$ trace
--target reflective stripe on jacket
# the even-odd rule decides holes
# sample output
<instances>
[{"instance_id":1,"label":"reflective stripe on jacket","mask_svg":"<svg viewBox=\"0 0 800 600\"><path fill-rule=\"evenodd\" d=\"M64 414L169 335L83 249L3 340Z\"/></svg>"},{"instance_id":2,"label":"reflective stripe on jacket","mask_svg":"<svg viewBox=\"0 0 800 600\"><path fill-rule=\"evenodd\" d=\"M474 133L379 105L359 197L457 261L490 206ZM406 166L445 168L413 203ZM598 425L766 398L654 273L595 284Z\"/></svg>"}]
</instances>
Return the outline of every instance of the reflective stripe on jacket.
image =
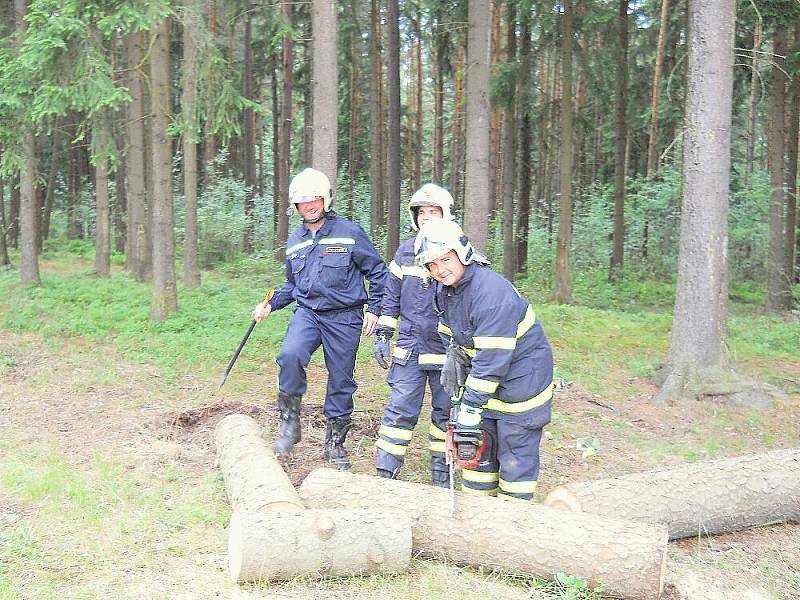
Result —
<instances>
[{"instance_id":1,"label":"reflective stripe on jacket","mask_svg":"<svg viewBox=\"0 0 800 600\"><path fill-rule=\"evenodd\" d=\"M315 311L335 310L367 304L369 312L378 315L388 273L385 263L373 244L359 225L328 211L324 223L314 235L303 223L289 235L286 253L286 282L277 291L270 302L272 309L277 310L295 301L300 305ZM370 282L368 295L365 286L364 279Z\"/></svg>"}]
</instances>

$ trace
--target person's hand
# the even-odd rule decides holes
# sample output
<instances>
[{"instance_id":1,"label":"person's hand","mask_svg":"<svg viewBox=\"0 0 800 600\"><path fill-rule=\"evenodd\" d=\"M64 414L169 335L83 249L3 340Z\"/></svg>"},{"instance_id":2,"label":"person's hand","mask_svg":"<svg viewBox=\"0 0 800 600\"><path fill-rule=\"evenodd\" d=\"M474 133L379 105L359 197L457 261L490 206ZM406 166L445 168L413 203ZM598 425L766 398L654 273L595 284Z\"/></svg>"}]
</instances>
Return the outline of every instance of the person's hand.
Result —
<instances>
[{"instance_id":1,"label":"person's hand","mask_svg":"<svg viewBox=\"0 0 800 600\"><path fill-rule=\"evenodd\" d=\"M450 397L458 397L461 389L465 384L471 365L471 361L468 355L460 348L456 344L451 343L447 351L447 356L440 375L440 382L447 393Z\"/></svg>"},{"instance_id":2,"label":"person's hand","mask_svg":"<svg viewBox=\"0 0 800 600\"><path fill-rule=\"evenodd\" d=\"M380 328L376 330L376 339L373 345L373 351L376 362L384 369L389 369L389 359L390 355L389 340L390 334L384 329Z\"/></svg>"},{"instance_id":3,"label":"person's hand","mask_svg":"<svg viewBox=\"0 0 800 600\"><path fill-rule=\"evenodd\" d=\"M264 319L270 314L271 310L271 305L267 302L265 306L263 303L258 303L255 307L252 313L252 317L257 323Z\"/></svg>"},{"instance_id":4,"label":"person's hand","mask_svg":"<svg viewBox=\"0 0 800 600\"><path fill-rule=\"evenodd\" d=\"M363 334L367 336L371 335L374 331L378 320L378 316L367 311L364 316L363 322L363 326L362 330Z\"/></svg>"},{"instance_id":5,"label":"person's hand","mask_svg":"<svg viewBox=\"0 0 800 600\"><path fill-rule=\"evenodd\" d=\"M462 402L459 408L456 426L457 424L457 429L463 432L472 431L479 432L482 416L481 417L482 409Z\"/></svg>"}]
</instances>

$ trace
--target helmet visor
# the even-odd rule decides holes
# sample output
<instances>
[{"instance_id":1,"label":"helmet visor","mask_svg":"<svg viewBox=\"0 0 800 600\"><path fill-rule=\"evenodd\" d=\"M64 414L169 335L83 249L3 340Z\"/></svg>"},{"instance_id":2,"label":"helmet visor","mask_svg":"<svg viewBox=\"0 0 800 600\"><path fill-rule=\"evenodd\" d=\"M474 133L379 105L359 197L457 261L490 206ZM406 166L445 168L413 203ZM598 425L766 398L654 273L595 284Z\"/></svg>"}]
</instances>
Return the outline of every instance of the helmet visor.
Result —
<instances>
[{"instance_id":1,"label":"helmet visor","mask_svg":"<svg viewBox=\"0 0 800 600\"><path fill-rule=\"evenodd\" d=\"M431 240L424 237L416 254L416 261L418 265L425 266L429 263L443 256L452 250L451 246L441 241Z\"/></svg>"},{"instance_id":2,"label":"helmet visor","mask_svg":"<svg viewBox=\"0 0 800 600\"><path fill-rule=\"evenodd\" d=\"M291 198L291 203L295 204L311 202L317 200L317 199L324 200L323 196L309 195L296 195Z\"/></svg>"}]
</instances>

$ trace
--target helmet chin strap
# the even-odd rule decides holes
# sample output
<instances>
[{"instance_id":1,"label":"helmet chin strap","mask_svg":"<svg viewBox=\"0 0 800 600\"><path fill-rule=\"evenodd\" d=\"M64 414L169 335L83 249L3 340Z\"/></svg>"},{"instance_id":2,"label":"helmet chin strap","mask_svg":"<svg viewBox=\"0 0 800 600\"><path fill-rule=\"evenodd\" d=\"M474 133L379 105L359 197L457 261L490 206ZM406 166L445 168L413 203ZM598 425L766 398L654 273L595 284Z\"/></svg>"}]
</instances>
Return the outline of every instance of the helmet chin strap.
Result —
<instances>
[{"instance_id":1,"label":"helmet chin strap","mask_svg":"<svg viewBox=\"0 0 800 600\"><path fill-rule=\"evenodd\" d=\"M302 219L303 222L309 224L313 224L317 223L324 218L326 214L323 210L316 218L312 219L308 219L304 217Z\"/></svg>"}]
</instances>

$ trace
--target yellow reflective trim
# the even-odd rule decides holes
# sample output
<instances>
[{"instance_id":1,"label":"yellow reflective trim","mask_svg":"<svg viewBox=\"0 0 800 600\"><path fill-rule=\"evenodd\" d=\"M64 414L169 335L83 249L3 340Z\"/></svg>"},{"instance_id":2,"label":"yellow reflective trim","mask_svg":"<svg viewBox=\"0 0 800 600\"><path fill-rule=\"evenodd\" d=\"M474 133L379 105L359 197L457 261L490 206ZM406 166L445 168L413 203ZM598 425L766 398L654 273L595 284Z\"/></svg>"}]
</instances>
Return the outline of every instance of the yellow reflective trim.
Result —
<instances>
[{"instance_id":1,"label":"yellow reflective trim","mask_svg":"<svg viewBox=\"0 0 800 600\"><path fill-rule=\"evenodd\" d=\"M377 325L380 326L385 326L390 327L393 329L397 329L398 323L398 319L387 315L383 315L378 318Z\"/></svg>"},{"instance_id":2,"label":"yellow reflective trim","mask_svg":"<svg viewBox=\"0 0 800 600\"><path fill-rule=\"evenodd\" d=\"M528 308L524 317L522 321L519 323L516 337L519 338L523 336L535 323L536 318L535 313L532 307L528 304Z\"/></svg>"},{"instance_id":3,"label":"yellow reflective trim","mask_svg":"<svg viewBox=\"0 0 800 600\"><path fill-rule=\"evenodd\" d=\"M463 346L459 345L459 346L466 354L472 358L476 356L477 352L475 348L470 348Z\"/></svg>"},{"instance_id":4,"label":"yellow reflective trim","mask_svg":"<svg viewBox=\"0 0 800 600\"><path fill-rule=\"evenodd\" d=\"M402 276L412 276L424 279L430 276L429 272L421 267L417 266L402 266Z\"/></svg>"},{"instance_id":5,"label":"yellow reflective trim","mask_svg":"<svg viewBox=\"0 0 800 600\"><path fill-rule=\"evenodd\" d=\"M516 338L493 336L479 336L472 338L476 349L493 349L514 350L516 346Z\"/></svg>"},{"instance_id":6,"label":"yellow reflective trim","mask_svg":"<svg viewBox=\"0 0 800 600\"><path fill-rule=\"evenodd\" d=\"M412 351L409 349L405 349L395 345L392 352L392 356L398 358L402 360L406 360L410 355Z\"/></svg>"},{"instance_id":7,"label":"yellow reflective trim","mask_svg":"<svg viewBox=\"0 0 800 600\"><path fill-rule=\"evenodd\" d=\"M494 393L498 386L498 382L475 377L469 374L464 384L468 387L479 392L490 393Z\"/></svg>"},{"instance_id":8,"label":"yellow reflective trim","mask_svg":"<svg viewBox=\"0 0 800 600\"><path fill-rule=\"evenodd\" d=\"M287 256L305 247L309 246L313 244L313 240L308 240L303 242L299 243L287 248L286 252Z\"/></svg>"},{"instance_id":9,"label":"yellow reflective trim","mask_svg":"<svg viewBox=\"0 0 800 600\"><path fill-rule=\"evenodd\" d=\"M382 424L379 429L378 432L379 435L384 435L391 438L396 439L409 441L412 438L413 432L410 430L399 428L394 427Z\"/></svg>"},{"instance_id":10,"label":"yellow reflective trim","mask_svg":"<svg viewBox=\"0 0 800 600\"><path fill-rule=\"evenodd\" d=\"M530 499L519 498L514 496L509 495L500 490L497 495L498 498L505 501L525 503L528 504L534 500L532 498Z\"/></svg>"},{"instance_id":11,"label":"yellow reflective trim","mask_svg":"<svg viewBox=\"0 0 800 600\"><path fill-rule=\"evenodd\" d=\"M393 455L398 456L404 456L407 450L407 446L403 446L395 444L393 444L382 439L377 439L375 446Z\"/></svg>"},{"instance_id":12,"label":"yellow reflective trim","mask_svg":"<svg viewBox=\"0 0 800 600\"><path fill-rule=\"evenodd\" d=\"M481 407L485 409L489 409L501 412L512 413L519 413L528 411L543 405L553 397L553 384L551 383L547 388L532 398L524 401L515 403L502 401L495 398L490 398L488 402Z\"/></svg>"},{"instance_id":13,"label":"yellow reflective trim","mask_svg":"<svg viewBox=\"0 0 800 600\"><path fill-rule=\"evenodd\" d=\"M461 491L472 494L492 496L496 496L499 488L494 488L490 490L477 489L471 488L462 484Z\"/></svg>"},{"instance_id":14,"label":"yellow reflective trim","mask_svg":"<svg viewBox=\"0 0 800 600\"><path fill-rule=\"evenodd\" d=\"M435 425L436 424L431 423L429 429L429 435L435 439L444 440L446 439L446 432Z\"/></svg>"},{"instance_id":15,"label":"yellow reflective trim","mask_svg":"<svg viewBox=\"0 0 800 600\"><path fill-rule=\"evenodd\" d=\"M446 452L446 446L444 441L431 441L429 444L429 450L432 452Z\"/></svg>"},{"instance_id":16,"label":"yellow reflective trim","mask_svg":"<svg viewBox=\"0 0 800 600\"><path fill-rule=\"evenodd\" d=\"M462 474L463 480L478 483L493 483L498 481L499 477L499 472L482 472L466 469L464 469Z\"/></svg>"},{"instance_id":17,"label":"yellow reflective trim","mask_svg":"<svg viewBox=\"0 0 800 600\"><path fill-rule=\"evenodd\" d=\"M446 359L446 355L442 354L431 354L425 353L419 355L419 364L427 364L444 365Z\"/></svg>"},{"instance_id":18,"label":"yellow reflective trim","mask_svg":"<svg viewBox=\"0 0 800 600\"><path fill-rule=\"evenodd\" d=\"M437 326L437 330L439 333L443 333L447 335L452 337L452 330L447 326L440 322L439 322Z\"/></svg>"},{"instance_id":19,"label":"yellow reflective trim","mask_svg":"<svg viewBox=\"0 0 800 600\"><path fill-rule=\"evenodd\" d=\"M537 481L525 481L509 482L501 478L499 480L499 486L500 490L510 493L523 494L531 494L536 491Z\"/></svg>"},{"instance_id":20,"label":"yellow reflective trim","mask_svg":"<svg viewBox=\"0 0 800 600\"><path fill-rule=\"evenodd\" d=\"M393 259L388 266L389 270L393 275L399 279L403 279L403 273L402 268Z\"/></svg>"},{"instance_id":21,"label":"yellow reflective trim","mask_svg":"<svg viewBox=\"0 0 800 600\"><path fill-rule=\"evenodd\" d=\"M346 244L353 245L357 242L352 238L321 238L319 244Z\"/></svg>"}]
</instances>

